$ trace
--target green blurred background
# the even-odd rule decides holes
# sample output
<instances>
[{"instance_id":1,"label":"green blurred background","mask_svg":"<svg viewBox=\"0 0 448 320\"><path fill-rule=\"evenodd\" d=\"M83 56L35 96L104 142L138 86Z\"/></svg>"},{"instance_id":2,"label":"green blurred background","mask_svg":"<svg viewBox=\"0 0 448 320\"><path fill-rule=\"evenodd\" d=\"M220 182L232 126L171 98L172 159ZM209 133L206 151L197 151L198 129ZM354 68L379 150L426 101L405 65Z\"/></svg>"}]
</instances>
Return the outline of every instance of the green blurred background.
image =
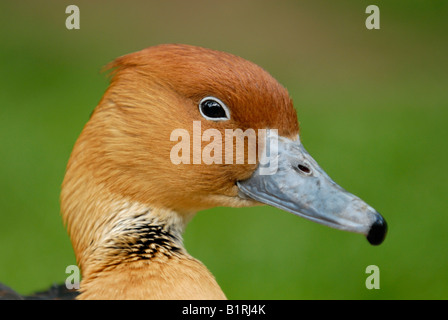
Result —
<instances>
[{"instance_id":1,"label":"green blurred background","mask_svg":"<svg viewBox=\"0 0 448 320\"><path fill-rule=\"evenodd\" d=\"M0 281L25 294L65 281L65 267L76 262L59 214L59 194L66 164L74 142L107 86L107 77L99 69L116 57L159 43L186 43L231 52L261 65L288 88L294 100L301 126L304 145L331 177L346 189L361 197L383 214L389 225L389 234L383 245L374 248L361 236L331 229L273 208L259 207L244 209L219 208L199 213L188 226L184 239L187 250L208 266L230 299L448 299L448 150L448 1L260 1L45 1L1 1L0 9ZM80 7L80 30L66 30L65 7L74 3ZM367 30L365 8L371 4L379 5L381 30ZM380 268L380 290L366 290L366 266L374 264Z\"/></svg>"}]
</instances>

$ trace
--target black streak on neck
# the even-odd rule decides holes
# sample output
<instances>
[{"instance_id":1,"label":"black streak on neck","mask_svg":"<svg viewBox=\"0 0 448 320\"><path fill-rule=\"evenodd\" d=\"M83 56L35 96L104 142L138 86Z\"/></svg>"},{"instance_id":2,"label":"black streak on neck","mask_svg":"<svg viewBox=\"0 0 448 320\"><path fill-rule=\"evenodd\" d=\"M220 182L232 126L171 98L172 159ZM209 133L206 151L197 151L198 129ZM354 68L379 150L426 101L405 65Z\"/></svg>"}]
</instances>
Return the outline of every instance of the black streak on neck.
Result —
<instances>
[{"instance_id":1,"label":"black streak on neck","mask_svg":"<svg viewBox=\"0 0 448 320\"><path fill-rule=\"evenodd\" d=\"M168 258L170 258L177 254L181 253L182 247L178 244L182 242L173 234L170 229L159 225L148 222L144 224L139 223L122 230L119 237L113 240L112 244L107 246L111 254L123 261L151 260L158 255L162 255Z\"/></svg>"}]
</instances>

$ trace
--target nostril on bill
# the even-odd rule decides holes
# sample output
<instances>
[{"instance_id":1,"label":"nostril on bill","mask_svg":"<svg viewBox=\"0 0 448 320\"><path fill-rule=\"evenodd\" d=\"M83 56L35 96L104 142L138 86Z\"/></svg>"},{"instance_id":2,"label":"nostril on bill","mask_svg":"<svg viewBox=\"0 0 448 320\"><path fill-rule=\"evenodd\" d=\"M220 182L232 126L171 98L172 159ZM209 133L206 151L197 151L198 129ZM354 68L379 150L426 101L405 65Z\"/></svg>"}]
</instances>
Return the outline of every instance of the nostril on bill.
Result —
<instances>
[{"instance_id":1,"label":"nostril on bill","mask_svg":"<svg viewBox=\"0 0 448 320\"><path fill-rule=\"evenodd\" d=\"M311 172L311 171L307 166L300 164L298 165L298 169L302 172L306 174L310 174Z\"/></svg>"}]
</instances>

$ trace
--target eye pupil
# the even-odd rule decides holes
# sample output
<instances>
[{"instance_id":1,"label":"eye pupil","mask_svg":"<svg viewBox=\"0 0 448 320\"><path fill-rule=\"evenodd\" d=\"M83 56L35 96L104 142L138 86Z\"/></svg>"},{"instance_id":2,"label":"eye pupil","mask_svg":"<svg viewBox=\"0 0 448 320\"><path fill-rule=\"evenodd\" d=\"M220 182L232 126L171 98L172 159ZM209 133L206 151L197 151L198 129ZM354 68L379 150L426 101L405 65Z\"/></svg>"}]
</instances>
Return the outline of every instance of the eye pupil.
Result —
<instances>
[{"instance_id":1,"label":"eye pupil","mask_svg":"<svg viewBox=\"0 0 448 320\"><path fill-rule=\"evenodd\" d=\"M212 118L216 118L227 117L223 108L218 102L211 100L205 100L201 105L202 112L207 116Z\"/></svg>"},{"instance_id":2,"label":"eye pupil","mask_svg":"<svg viewBox=\"0 0 448 320\"><path fill-rule=\"evenodd\" d=\"M224 108L218 101L211 99L204 99L204 100L200 102L200 105L201 113L207 117L214 119L219 119L228 117Z\"/></svg>"}]
</instances>

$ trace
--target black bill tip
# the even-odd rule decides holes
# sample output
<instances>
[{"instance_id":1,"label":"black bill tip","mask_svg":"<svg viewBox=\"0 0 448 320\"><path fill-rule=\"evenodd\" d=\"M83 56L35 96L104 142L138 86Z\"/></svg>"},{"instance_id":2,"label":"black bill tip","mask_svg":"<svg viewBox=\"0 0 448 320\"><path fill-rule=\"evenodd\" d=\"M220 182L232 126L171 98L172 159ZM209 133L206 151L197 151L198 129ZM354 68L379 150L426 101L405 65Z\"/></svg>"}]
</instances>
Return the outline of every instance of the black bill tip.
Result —
<instances>
[{"instance_id":1,"label":"black bill tip","mask_svg":"<svg viewBox=\"0 0 448 320\"><path fill-rule=\"evenodd\" d=\"M372 225L367 236L367 239L371 245L377 245L381 244L384 240L387 232L387 224L385 220L384 220L379 214L377 219Z\"/></svg>"}]
</instances>

